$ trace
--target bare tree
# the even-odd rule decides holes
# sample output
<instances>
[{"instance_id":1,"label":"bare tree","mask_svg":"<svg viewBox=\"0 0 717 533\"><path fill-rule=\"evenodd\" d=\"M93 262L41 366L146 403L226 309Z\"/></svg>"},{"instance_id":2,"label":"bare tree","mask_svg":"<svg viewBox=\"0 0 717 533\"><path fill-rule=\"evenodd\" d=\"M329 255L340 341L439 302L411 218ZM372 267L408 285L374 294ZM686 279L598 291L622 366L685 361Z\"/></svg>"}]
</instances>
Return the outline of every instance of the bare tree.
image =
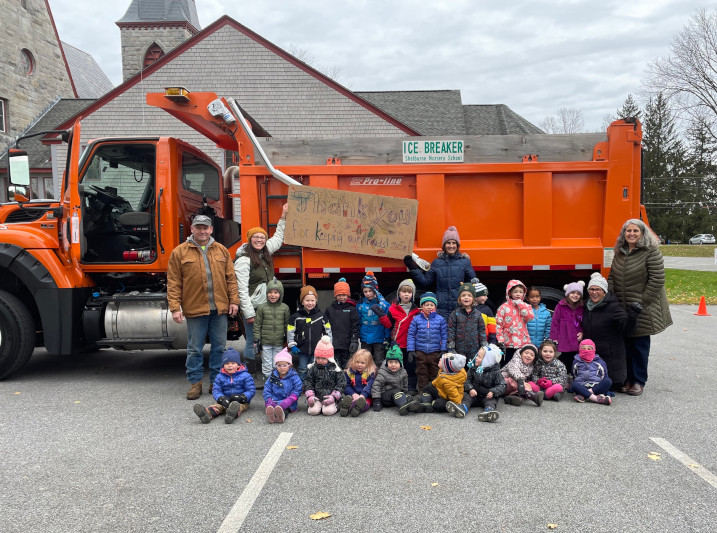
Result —
<instances>
[{"instance_id":1,"label":"bare tree","mask_svg":"<svg viewBox=\"0 0 717 533\"><path fill-rule=\"evenodd\" d=\"M607 129L614 120L617 120L614 116L608 113L603 116L601 126L601 130L599 131L607 131Z\"/></svg>"},{"instance_id":2,"label":"bare tree","mask_svg":"<svg viewBox=\"0 0 717 533\"><path fill-rule=\"evenodd\" d=\"M539 123L538 125L545 133L549 134L558 133L558 125L556 119L552 116L548 116Z\"/></svg>"},{"instance_id":3,"label":"bare tree","mask_svg":"<svg viewBox=\"0 0 717 533\"><path fill-rule=\"evenodd\" d=\"M712 136L716 133L714 124L717 119L717 9L710 11L699 9L678 35L673 38L669 57L653 60L647 67L647 78L643 82L643 88L646 93L654 96L662 92L670 101L677 112L684 112L693 120L700 116L708 115L711 119L708 127Z\"/></svg>"},{"instance_id":4,"label":"bare tree","mask_svg":"<svg viewBox=\"0 0 717 533\"><path fill-rule=\"evenodd\" d=\"M549 116L539 123L539 127L547 133L553 133L566 134L579 133L584 130L584 117L582 111L574 108L560 108L557 112L557 116Z\"/></svg>"},{"instance_id":5,"label":"bare tree","mask_svg":"<svg viewBox=\"0 0 717 533\"><path fill-rule=\"evenodd\" d=\"M305 63L311 66L333 80L338 82L343 71L343 66L339 65L332 65L325 67L316 63L315 58L308 50L301 48L293 43L289 43L288 52L296 58Z\"/></svg>"}]
</instances>

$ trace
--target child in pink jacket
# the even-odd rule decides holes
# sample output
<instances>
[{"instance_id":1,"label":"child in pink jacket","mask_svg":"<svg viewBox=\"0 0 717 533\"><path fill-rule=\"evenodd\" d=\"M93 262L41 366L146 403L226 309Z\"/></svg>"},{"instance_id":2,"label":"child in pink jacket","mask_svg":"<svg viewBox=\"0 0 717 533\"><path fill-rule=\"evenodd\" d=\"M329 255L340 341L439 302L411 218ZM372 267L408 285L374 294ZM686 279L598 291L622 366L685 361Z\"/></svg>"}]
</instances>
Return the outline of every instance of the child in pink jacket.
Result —
<instances>
[{"instance_id":1,"label":"child in pink jacket","mask_svg":"<svg viewBox=\"0 0 717 533\"><path fill-rule=\"evenodd\" d=\"M504 360L501 366L505 365L512 357L516 350L531 342L526 323L534 318L532 306L524 301L527 291L526 286L519 280L510 280L507 285L506 292L506 300L498 309L496 315L496 335L498 342L505 346Z\"/></svg>"}]
</instances>

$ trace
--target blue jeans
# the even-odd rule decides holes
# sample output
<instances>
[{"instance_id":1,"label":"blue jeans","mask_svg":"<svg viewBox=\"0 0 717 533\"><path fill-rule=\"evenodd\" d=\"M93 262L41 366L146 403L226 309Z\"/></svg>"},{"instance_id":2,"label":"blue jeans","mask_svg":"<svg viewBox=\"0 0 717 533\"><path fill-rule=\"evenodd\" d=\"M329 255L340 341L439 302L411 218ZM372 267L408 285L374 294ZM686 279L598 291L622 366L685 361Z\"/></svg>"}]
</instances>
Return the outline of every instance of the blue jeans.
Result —
<instances>
[{"instance_id":1,"label":"blue jeans","mask_svg":"<svg viewBox=\"0 0 717 533\"><path fill-rule=\"evenodd\" d=\"M592 387L592 394L598 395L607 393L612 385L612 381L608 376L601 381ZM589 389L583 385L578 383L574 382L568 390L571 392L581 395L586 398L589 398L591 394Z\"/></svg>"},{"instance_id":2,"label":"blue jeans","mask_svg":"<svg viewBox=\"0 0 717 533\"><path fill-rule=\"evenodd\" d=\"M243 317L243 323L245 332L245 336L246 344L243 356L244 361L251 360L255 360L254 346L253 323L248 323Z\"/></svg>"},{"instance_id":3,"label":"blue jeans","mask_svg":"<svg viewBox=\"0 0 717 533\"><path fill-rule=\"evenodd\" d=\"M299 365L298 374L302 381L302 383L305 379L308 364L314 363L314 356L301 352L298 354L299 360Z\"/></svg>"},{"instance_id":4,"label":"blue jeans","mask_svg":"<svg viewBox=\"0 0 717 533\"><path fill-rule=\"evenodd\" d=\"M209 314L191 318L185 317L187 325L188 337L186 368L187 378L190 383L196 383L201 381L203 377L203 348L208 335L210 344L209 366L210 372L210 385L213 383L222 366L222 357L226 347L228 318L226 314L218 315L216 309Z\"/></svg>"},{"instance_id":5,"label":"blue jeans","mask_svg":"<svg viewBox=\"0 0 717 533\"><path fill-rule=\"evenodd\" d=\"M648 378L648 362L651 343L651 337L648 335L637 337L629 337L625 339L626 348L627 370L627 382L636 383L644 386Z\"/></svg>"}]
</instances>

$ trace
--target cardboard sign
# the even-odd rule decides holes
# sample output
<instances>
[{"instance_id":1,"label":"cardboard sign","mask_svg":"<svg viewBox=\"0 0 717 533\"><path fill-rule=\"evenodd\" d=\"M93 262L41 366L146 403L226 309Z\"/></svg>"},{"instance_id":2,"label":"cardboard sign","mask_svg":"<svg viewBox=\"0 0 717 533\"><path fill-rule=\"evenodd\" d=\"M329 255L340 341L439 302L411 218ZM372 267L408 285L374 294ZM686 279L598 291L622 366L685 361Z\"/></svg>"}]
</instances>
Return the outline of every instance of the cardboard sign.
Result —
<instances>
[{"instance_id":1,"label":"cardboard sign","mask_svg":"<svg viewBox=\"0 0 717 533\"><path fill-rule=\"evenodd\" d=\"M401 258L412 253L414 243L418 204L416 200L305 186L290 186L288 194L288 209L284 241L289 244L336 251L393 258Z\"/></svg>"}]
</instances>

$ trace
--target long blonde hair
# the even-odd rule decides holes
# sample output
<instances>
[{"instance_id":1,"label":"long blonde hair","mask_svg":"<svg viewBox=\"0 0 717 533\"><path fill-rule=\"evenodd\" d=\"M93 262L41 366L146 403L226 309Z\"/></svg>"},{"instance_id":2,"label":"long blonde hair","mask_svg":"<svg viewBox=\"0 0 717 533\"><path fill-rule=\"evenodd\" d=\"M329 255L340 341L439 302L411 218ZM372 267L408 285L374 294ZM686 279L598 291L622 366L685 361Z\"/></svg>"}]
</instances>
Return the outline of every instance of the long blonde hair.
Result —
<instances>
[{"instance_id":1,"label":"long blonde hair","mask_svg":"<svg viewBox=\"0 0 717 533\"><path fill-rule=\"evenodd\" d=\"M365 357L367 361L366 369L363 371L369 374L375 374L377 370L371 354L368 350L364 349L359 349L352 355L347 364L345 371L350 372L356 372L353 368L353 364L357 361L358 358Z\"/></svg>"}]
</instances>

